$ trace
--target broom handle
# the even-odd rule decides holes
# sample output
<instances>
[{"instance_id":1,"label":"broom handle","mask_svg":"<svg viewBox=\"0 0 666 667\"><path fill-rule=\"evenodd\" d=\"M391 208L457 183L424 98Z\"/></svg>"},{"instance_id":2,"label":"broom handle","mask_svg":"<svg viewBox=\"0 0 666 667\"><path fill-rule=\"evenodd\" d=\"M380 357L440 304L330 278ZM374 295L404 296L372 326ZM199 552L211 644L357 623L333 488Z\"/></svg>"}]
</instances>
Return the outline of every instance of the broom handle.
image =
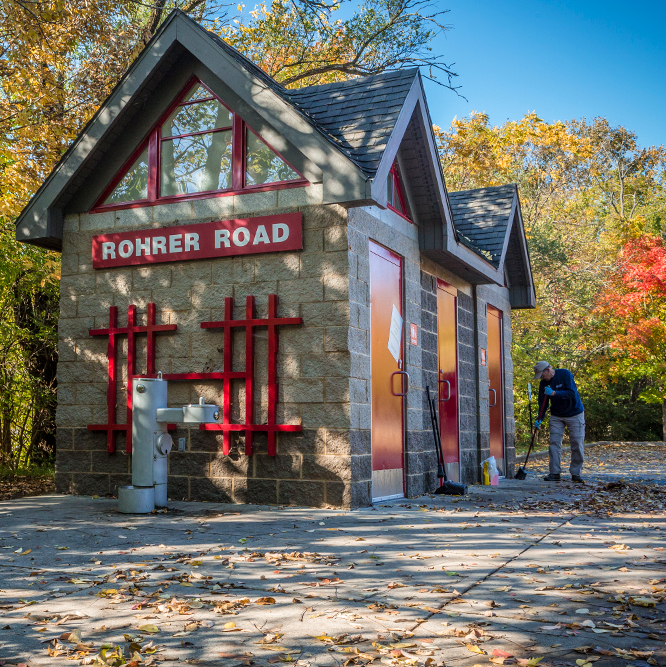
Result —
<instances>
[{"instance_id":1,"label":"broom handle","mask_svg":"<svg viewBox=\"0 0 666 667\"><path fill-rule=\"evenodd\" d=\"M523 463L523 468L527 465L535 440L537 434L539 430L538 428L534 427L531 441L529 449L524 462ZM548 396L544 395L544 399L541 407L539 411L539 416L544 411L546 403ZM532 407L530 402L530 408ZM531 409L530 409L530 413L531 413Z\"/></svg>"},{"instance_id":2,"label":"broom handle","mask_svg":"<svg viewBox=\"0 0 666 667\"><path fill-rule=\"evenodd\" d=\"M440 479L440 486L441 484L441 480L447 481L446 472L444 464L443 454L439 429L437 423L437 415L433 400L430 391L429 386L426 386L426 390L428 398L429 408L434 439L437 452L438 460L443 471L444 477Z\"/></svg>"}]
</instances>

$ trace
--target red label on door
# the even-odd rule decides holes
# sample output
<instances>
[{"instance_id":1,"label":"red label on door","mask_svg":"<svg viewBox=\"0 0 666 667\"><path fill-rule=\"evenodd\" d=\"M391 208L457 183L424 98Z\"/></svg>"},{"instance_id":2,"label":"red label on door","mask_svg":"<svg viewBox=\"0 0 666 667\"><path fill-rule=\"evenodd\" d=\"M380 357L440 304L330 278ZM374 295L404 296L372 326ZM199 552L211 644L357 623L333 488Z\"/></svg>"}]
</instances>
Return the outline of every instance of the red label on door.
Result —
<instances>
[{"instance_id":1,"label":"red label on door","mask_svg":"<svg viewBox=\"0 0 666 667\"><path fill-rule=\"evenodd\" d=\"M132 265L137 265L239 255L302 249L302 213L293 213L280 215L228 220L205 223L93 236L92 247L93 265L95 269Z\"/></svg>"},{"instance_id":2,"label":"red label on door","mask_svg":"<svg viewBox=\"0 0 666 667\"><path fill-rule=\"evenodd\" d=\"M411 345L416 345L418 344L417 335L417 325L411 322L410 327L410 341Z\"/></svg>"}]
</instances>

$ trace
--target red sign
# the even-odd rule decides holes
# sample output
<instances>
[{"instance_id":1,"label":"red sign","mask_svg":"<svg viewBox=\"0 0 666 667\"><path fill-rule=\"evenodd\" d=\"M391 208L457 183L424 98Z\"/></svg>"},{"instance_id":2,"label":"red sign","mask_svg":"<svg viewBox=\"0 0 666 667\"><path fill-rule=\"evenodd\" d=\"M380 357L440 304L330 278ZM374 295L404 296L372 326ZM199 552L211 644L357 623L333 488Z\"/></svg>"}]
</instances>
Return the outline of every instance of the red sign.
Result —
<instances>
[{"instance_id":1,"label":"red sign","mask_svg":"<svg viewBox=\"0 0 666 667\"><path fill-rule=\"evenodd\" d=\"M480 355L481 359L480 362L482 366L486 366L486 350L482 348L480 348Z\"/></svg>"},{"instance_id":2,"label":"red sign","mask_svg":"<svg viewBox=\"0 0 666 667\"><path fill-rule=\"evenodd\" d=\"M416 345L418 344L417 339L417 325L413 323L410 323L410 341L411 345Z\"/></svg>"},{"instance_id":3,"label":"red sign","mask_svg":"<svg viewBox=\"0 0 666 667\"><path fill-rule=\"evenodd\" d=\"M131 231L93 236L92 247L93 265L95 269L125 266L271 252L298 250L302 248L302 213L287 214L220 221L155 229Z\"/></svg>"}]
</instances>

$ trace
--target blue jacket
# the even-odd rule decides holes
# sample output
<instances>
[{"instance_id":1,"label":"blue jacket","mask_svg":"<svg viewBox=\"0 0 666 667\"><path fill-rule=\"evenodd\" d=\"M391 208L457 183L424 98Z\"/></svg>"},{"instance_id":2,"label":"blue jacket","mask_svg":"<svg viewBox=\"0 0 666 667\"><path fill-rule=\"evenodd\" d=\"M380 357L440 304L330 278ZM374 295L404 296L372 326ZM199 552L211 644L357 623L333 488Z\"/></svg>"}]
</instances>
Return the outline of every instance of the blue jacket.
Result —
<instances>
[{"instance_id":1,"label":"blue jacket","mask_svg":"<svg viewBox=\"0 0 666 667\"><path fill-rule=\"evenodd\" d=\"M584 407L576 386L574 378L571 372L565 369L556 369L553 378L548 382L542 379L539 386L538 399L540 409L538 418L543 419L548 408L547 404L542 411L541 408L545 395L544 390L546 386L550 386L555 392L550 398L551 415L559 417L572 417L584 412Z\"/></svg>"}]
</instances>

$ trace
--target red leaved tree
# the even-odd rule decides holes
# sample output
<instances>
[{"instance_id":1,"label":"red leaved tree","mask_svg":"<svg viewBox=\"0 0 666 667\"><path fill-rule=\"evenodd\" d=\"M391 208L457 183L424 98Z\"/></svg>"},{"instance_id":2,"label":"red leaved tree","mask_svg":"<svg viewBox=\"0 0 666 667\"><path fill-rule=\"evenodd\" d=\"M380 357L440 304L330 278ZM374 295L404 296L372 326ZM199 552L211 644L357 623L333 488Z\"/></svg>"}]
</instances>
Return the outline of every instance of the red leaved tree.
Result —
<instances>
[{"instance_id":1,"label":"red leaved tree","mask_svg":"<svg viewBox=\"0 0 666 667\"><path fill-rule=\"evenodd\" d=\"M615 372L626 377L649 379L648 387L641 394L642 399L650 403L661 402L664 421L664 441L666 441L666 246L662 237L645 236L625 243L619 257L617 267L605 291L600 296L596 313L606 318L609 347L615 352L613 365Z\"/></svg>"}]
</instances>

